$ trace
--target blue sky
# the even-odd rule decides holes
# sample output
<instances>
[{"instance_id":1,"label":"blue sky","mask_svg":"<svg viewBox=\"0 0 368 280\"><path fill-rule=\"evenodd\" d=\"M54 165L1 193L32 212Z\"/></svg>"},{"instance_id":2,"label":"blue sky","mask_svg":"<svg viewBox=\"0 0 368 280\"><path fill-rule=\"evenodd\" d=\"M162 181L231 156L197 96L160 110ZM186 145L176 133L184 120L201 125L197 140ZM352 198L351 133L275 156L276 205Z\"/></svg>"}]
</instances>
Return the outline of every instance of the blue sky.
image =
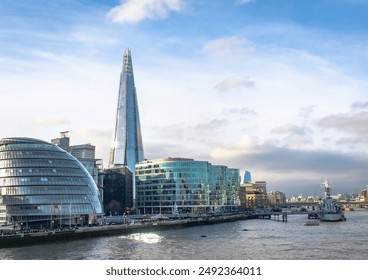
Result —
<instances>
[{"instance_id":1,"label":"blue sky","mask_svg":"<svg viewBox=\"0 0 368 280\"><path fill-rule=\"evenodd\" d=\"M147 158L182 156L252 171L252 180L267 180L269 190L282 190L288 195L304 195L321 194L319 184L326 175L335 187L334 192L357 192L367 185L368 99L367 67L368 57L368 0L279 1L263 0L159 0L95 1L81 0L51 1L1 0L0 6L0 90L2 105L0 112L0 137L24 136L50 140L58 136L60 131L69 130L72 144L91 143L96 146L98 158L103 158L106 166L112 134L122 56L126 46L131 48L138 96L145 153Z\"/></svg>"}]
</instances>

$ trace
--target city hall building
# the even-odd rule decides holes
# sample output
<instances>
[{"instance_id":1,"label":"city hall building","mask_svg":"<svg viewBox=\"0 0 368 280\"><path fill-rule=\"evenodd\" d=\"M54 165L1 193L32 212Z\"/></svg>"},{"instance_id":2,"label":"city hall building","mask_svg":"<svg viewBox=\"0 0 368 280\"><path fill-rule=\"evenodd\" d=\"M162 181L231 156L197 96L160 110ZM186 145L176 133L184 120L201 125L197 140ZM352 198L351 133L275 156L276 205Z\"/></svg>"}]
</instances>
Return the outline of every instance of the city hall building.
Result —
<instances>
[{"instance_id":1,"label":"city hall building","mask_svg":"<svg viewBox=\"0 0 368 280\"><path fill-rule=\"evenodd\" d=\"M239 170L219 165L213 165L206 161L196 161L192 159L180 158L165 158L154 160L146 160L136 164L136 170L137 206L140 214L155 214L159 213L166 214L178 213L182 214L189 213L221 213L237 209L240 204L239 194L240 178Z\"/></svg>"},{"instance_id":2,"label":"city hall building","mask_svg":"<svg viewBox=\"0 0 368 280\"><path fill-rule=\"evenodd\" d=\"M99 192L95 182L84 166L73 156L58 146L41 140L29 138L2 138L0 142L0 225L9 225L29 227L42 227L50 228L75 224L83 225L94 222L103 215L103 211Z\"/></svg>"}]
</instances>

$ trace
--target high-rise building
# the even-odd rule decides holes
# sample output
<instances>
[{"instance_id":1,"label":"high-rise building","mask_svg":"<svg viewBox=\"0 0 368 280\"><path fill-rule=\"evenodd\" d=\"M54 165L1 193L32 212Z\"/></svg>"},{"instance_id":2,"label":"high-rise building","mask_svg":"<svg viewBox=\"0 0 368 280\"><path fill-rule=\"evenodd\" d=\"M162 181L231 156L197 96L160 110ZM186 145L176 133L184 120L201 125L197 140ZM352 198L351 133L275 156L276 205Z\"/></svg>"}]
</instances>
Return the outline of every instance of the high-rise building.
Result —
<instances>
[{"instance_id":1,"label":"high-rise building","mask_svg":"<svg viewBox=\"0 0 368 280\"><path fill-rule=\"evenodd\" d=\"M251 177L251 173L249 171L245 170L243 180L243 184L249 183L252 182Z\"/></svg>"},{"instance_id":2,"label":"high-rise building","mask_svg":"<svg viewBox=\"0 0 368 280\"><path fill-rule=\"evenodd\" d=\"M127 167L122 165L123 166L116 166L103 170L103 200L104 210L106 215L121 215L131 209L133 205L132 182L132 173Z\"/></svg>"},{"instance_id":3,"label":"high-rise building","mask_svg":"<svg viewBox=\"0 0 368 280\"><path fill-rule=\"evenodd\" d=\"M68 136L69 131L60 132L60 138L51 139L51 143L58 146L69 153L81 162L93 178L97 185L98 183L98 175L100 170L100 166L96 163L101 160L95 158L95 146L90 144L74 145L70 146L70 139Z\"/></svg>"},{"instance_id":4,"label":"high-rise building","mask_svg":"<svg viewBox=\"0 0 368 280\"><path fill-rule=\"evenodd\" d=\"M70 152L70 148L69 150L70 144L70 138L68 136L69 131L64 131L60 132L60 138L55 138L51 140L51 144L57 145L58 146L68 152Z\"/></svg>"},{"instance_id":5,"label":"high-rise building","mask_svg":"<svg viewBox=\"0 0 368 280\"><path fill-rule=\"evenodd\" d=\"M116 116L112 147L110 152L109 167L112 167L116 165L125 165L131 170L133 177L133 199L135 199L135 164L143 160L144 158L143 146L140 123L136 90L135 86L132 62L130 49L128 47L124 53L122 70L120 78L120 83Z\"/></svg>"}]
</instances>

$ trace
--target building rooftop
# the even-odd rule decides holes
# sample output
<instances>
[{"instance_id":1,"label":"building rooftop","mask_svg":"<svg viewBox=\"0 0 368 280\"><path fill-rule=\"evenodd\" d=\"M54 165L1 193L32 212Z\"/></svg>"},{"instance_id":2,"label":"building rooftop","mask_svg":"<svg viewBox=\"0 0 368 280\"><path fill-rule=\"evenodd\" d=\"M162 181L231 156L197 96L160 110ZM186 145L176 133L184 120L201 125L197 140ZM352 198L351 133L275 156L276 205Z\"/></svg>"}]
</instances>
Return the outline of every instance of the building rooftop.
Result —
<instances>
[{"instance_id":1,"label":"building rooftop","mask_svg":"<svg viewBox=\"0 0 368 280\"><path fill-rule=\"evenodd\" d=\"M22 137L12 137L10 138L4 138L0 139L0 145L15 144L51 144L47 142L42 140L32 138Z\"/></svg>"}]
</instances>

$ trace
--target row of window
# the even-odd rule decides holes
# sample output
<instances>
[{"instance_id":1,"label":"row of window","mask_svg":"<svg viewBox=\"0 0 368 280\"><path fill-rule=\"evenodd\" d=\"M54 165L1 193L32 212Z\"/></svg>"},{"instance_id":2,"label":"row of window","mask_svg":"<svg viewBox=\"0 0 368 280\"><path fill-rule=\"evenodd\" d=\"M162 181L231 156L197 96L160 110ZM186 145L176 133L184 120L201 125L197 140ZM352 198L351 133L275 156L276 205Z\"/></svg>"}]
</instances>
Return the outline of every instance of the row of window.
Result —
<instances>
[{"instance_id":1,"label":"row of window","mask_svg":"<svg viewBox=\"0 0 368 280\"><path fill-rule=\"evenodd\" d=\"M4 151L23 150L41 150L39 149L46 150L51 150L55 151L59 150L53 145L38 144L24 143L16 143L18 144L14 144L0 145L0 151Z\"/></svg>"},{"instance_id":2,"label":"row of window","mask_svg":"<svg viewBox=\"0 0 368 280\"><path fill-rule=\"evenodd\" d=\"M55 216L59 214L65 213L66 215L70 213L73 214L92 214L93 210L91 206L87 204L76 204L78 205L73 205L71 206L71 210L69 210L69 205L62 206L62 212L56 213L55 214L55 209L54 205L38 205L36 208L32 209L28 209L27 207L15 205L12 205L7 208L8 212L6 213L9 215L33 215L38 214L55 215Z\"/></svg>"},{"instance_id":3,"label":"row of window","mask_svg":"<svg viewBox=\"0 0 368 280\"><path fill-rule=\"evenodd\" d=\"M77 176L79 177L84 176L84 174L81 169L71 168L9 168L7 169L0 169L0 178L2 177L17 176L66 176L73 177Z\"/></svg>"},{"instance_id":4,"label":"row of window","mask_svg":"<svg viewBox=\"0 0 368 280\"><path fill-rule=\"evenodd\" d=\"M148 191L159 192L172 191L179 190L177 191L186 190L201 190L211 192L229 192L238 191L239 187L235 185L229 186L204 186L200 184L193 184L195 185L187 184L181 184L175 185L169 184L167 185L163 184L159 185L151 184L139 184L138 182L137 186L137 190L140 191Z\"/></svg>"},{"instance_id":5,"label":"row of window","mask_svg":"<svg viewBox=\"0 0 368 280\"><path fill-rule=\"evenodd\" d=\"M45 159L43 158L50 159L66 159L68 158L68 154L63 152L57 151L50 151L52 152L46 151L38 150L36 151L12 151L0 152L0 160L7 159L20 159L24 158L41 159Z\"/></svg>"},{"instance_id":6,"label":"row of window","mask_svg":"<svg viewBox=\"0 0 368 280\"><path fill-rule=\"evenodd\" d=\"M18 177L13 177L15 178L9 177L11 178L0 178L0 187L5 186L12 186L33 185L59 185L76 186L83 185L87 184L84 178L72 177Z\"/></svg>"},{"instance_id":7,"label":"row of window","mask_svg":"<svg viewBox=\"0 0 368 280\"><path fill-rule=\"evenodd\" d=\"M195 204L198 205L207 204L209 203L209 199L207 198L197 197L193 197L195 198L188 199L190 198L184 199L185 203ZM138 200L138 204L142 203L151 202L158 202L162 204L163 205L172 205L172 199L166 198L168 199L161 200L163 199L154 199Z\"/></svg>"},{"instance_id":8,"label":"row of window","mask_svg":"<svg viewBox=\"0 0 368 280\"><path fill-rule=\"evenodd\" d=\"M172 212L173 205L171 204L163 205L158 202L144 202L146 203L142 203L138 204L138 208L153 207L161 208L161 210L163 210L168 208L171 210L168 212ZM199 203L201 204L191 202L187 202L184 204L180 206L191 207L209 207L210 205L211 204L203 203ZM141 210L141 214L143 212L145 212ZM163 208L165 209L162 209Z\"/></svg>"},{"instance_id":9,"label":"row of window","mask_svg":"<svg viewBox=\"0 0 368 280\"><path fill-rule=\"evenodd\" d=\"M4 187L0 188L0 195L4 196L7 195L59 195L57 194L64 195L71 195L92 194L91 190L88 186L83 185L79 186L72 186L74 187L66 186L32 186L10 187Z\"/></svg>"},{"instance_id":10,"label":"row of window","mask_svg":"<svg viewBox=\"0 0 368 280\"><path fill-rule=\"evenodd\" d=\"M209 192L201 190L195 189L191 190L183 190L176 192L176 190L168 191L156 192L158 191L145 191L137 190L137 194L140 196L144 196L144 197L148 196L152 196L152 197L156 196L160 196L170 194L170 195L181 194L208 194L209 196Z\"/></svg>"},{"instance_id":11,"label":"row of window","mask_svg":"<svg viewBox=\"0 0 368 280\"><path fill-rule=\"evenodd\" d=\"M202 202L198 203L198 201L183 200L179 200L175 202L175 203L177 207L188 206L188 205L203 206L210 205L225 206L229 205L226 200L220 201L213 201L203 200ZM146 201L137 201L137 206L139 207L151 205L155 205L164 207L171 206L169 207L174 207L172 199L171 201L152 201L148 200Z\"/></svg>"},{"instance_id":12,"label":"row of window","mask_svg":"<svg viewBox=\"0 0 368 280\"><path fill-rule=\"evenodd\" d=\"M5 168L22 167L26 168L39 167L50 167L61 168L59 167L66 168L80 168L74 160L62 159L64 160L56 159L40 159L36 160L32 159L9 159L7 160L0 160L0 168Z\"/></svg>"},{"instance_id":13,"label":"row of window","mask_svg":"<svg viewBox=\"0 0 368 280\"><path fill-rule=\"evenodd\" d=\"M188 173L183 173L177 174L173 173L159 174L140 174L136 173L136 178L137 176L138 180L145 181L149 180L164 181L175 180L173 181L184 180L202 180L207 182L208 181L214 184L218 184L228 182L239 182L240 184L240 177L227 176L223 178L217 178L213 176L209 176L207 173L199 172L192 172Z\"/></svg>"},{"instance_id":14,"label":"row of window","mask_svg":"<svg viewBox=\"0 0 368 280\"><path fill-rule=\"evenodd\" d=\"M74 203L72 204L78 203L82 204L85 203L89 203L87 196L83 195L62 195L64 196L57 195L54 195L50 196L5 196L3 199L3 203L8 205L21 204L61 204L65 203L67 204Z\"/></svg>"},{"instance_id":15,"label":"row of window","mask_svg":"<svg viewBox=\"0 0 368 280\"><path fill-rule=\"evenodd\" d=\"M148 182L139 182L138 180L137 185L137 189L144 191L151 190L155 191L156 190L174 190L184 188L186 189L188 186L184 184L185 185L181 184L176 185L171 183L160 183L160 185L147 183ZM217 192L225 192L228 186L224 185L208 185L210 186L205 186L200 188L208 188L212 192L216 191ZM189 188L194 188L199 186L195 185L194 187L189 186ZM232 186L235 187L237 186Z\"/></svg>"}]
</instances>

